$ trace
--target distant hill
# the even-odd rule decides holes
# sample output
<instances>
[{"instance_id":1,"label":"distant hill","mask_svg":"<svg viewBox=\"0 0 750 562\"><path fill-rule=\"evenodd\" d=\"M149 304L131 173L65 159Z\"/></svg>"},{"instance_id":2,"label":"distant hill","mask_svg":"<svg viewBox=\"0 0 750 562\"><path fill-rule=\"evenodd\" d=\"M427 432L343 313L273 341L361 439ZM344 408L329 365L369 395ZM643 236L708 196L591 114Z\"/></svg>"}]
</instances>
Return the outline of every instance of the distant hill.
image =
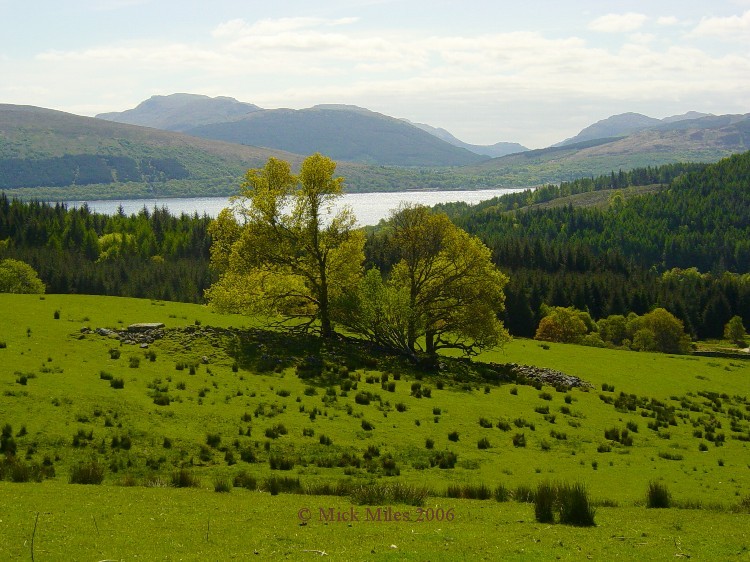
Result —
<instances>
[{"instance_id":1,"label":"distant hill","mask_svg":"<svg viewBox=\"0 0 750 562\"><path fill-rule=\"evenodd\" d=\"M238 101L230 97L217 97L213 98L201 95L179 93L165 96L154 96L141 103L135 108L120 112L103 113L95 116L100 119L173 131L183 132L194 127L207 124L232 120L262 109L258 106Z\"/></svg>"},{"instance_id":2,"label":"distant hill","mask_svg":"<svg viewBox=\"0 0 750 562\"><path fill-rule=\"evenodd\" d=\"M685 114L668 117L661 120L637 113L630 112L612 116L588 126L575 136L553 146L563 146L598 139L625 136L636 132L666 124L702 118L711 115L703 113L692 111Z\"/></svg>"},{"instance_id":3,"label":"distant hill","mask_svg":"<svg viewBox=\"0 0 750 562\"><path fill-rule=\"evenodd\" d=\"M403 119L411 124L453 145L466 149L474 153L494 158L516 153L527 151L528 148L518 143L512 142L499 142L492 145L476 145L464 142L457 138L445 129L441 128L437 128L423 123L416 123Z\"/></svg>"},{"instance_id":4,"label":"distant hill","mask_svg":"<svg viewBox=\"0 0 750 562\"><path fill-rule=\"evenodd\" d=\"M36 107L0 104L0 190L14 197L56 200L218 196L236 194L246 169L262 167L270 156L285 159L297 170L305 155L199 138L181 133L119 123ZM485 179L464 175L452 168L428 169L376 166L347 162L337 159L337 174L345 178L345 189L350 192L454 189L488 187Z\"/></svg>"},{"instance_id":5,"label":"distant hill","mask_svg":"<svg viewBox=\"0 0 750 562\"><path fill-rule=\"evenodd\" d=\"M302 154L323 153L337 160L379 165L437 167L460 166L481 161L483 157L463 147L456 146L403 121L352 105L328 104L301 110L284 109L264 110L252 104L243 104L231 98L211 98L186 94L175 94L168 96L155 96L126 112L99 114L98 118L184 132L199 137L253 146L260 146Z\"/></svg>"},{"instance_id":6,"label":"distant hill","mask_svg":"<svg viewBox=\"0 0 750 562\"><path fill-rule=\"evenodd\" d=\"M46 193L53 198L71 199L83 192L96 194L100 197L144 197L171 194L210 195L235 191L246 168L261 166L273 155L298 163L301 157L280 151L264 149L201 139L183 134L101 120L37 107L0 104L0 190L20 196L37 196L40 188L48 188Z\"/></svg>"},{"instance_id":7,"label":"distant hill","mask_svg":"<svg viewBox=\"0 0 750 562\"><path fill-rule=\"evenodd\" d=\"M750 150L750 114L740 115L709 116L696 119L682 119L613 138L599 138L576 143L525 152L494 159L463 169L464 173L492 174L505 185L523 186L571 180L577 178L642 167L681 162L714 162L729 155Z\"/></svg>"},{"instance_id":8,"label":"distant hill","mask_svg":"<svg viewBox=\"0 0 750 562\"><path fill-rule=\"evenodd\" d=\"M379 165L437 167L466 165L485 159L465 149L454 146L418 128L397 119L364 109L350 106L317 106L303 110L281 109L254 112L234 121L199 126L185 131L191 135L242 144L275 148L301 154L320 152L338 160Z\"/></svg>"}]
</instances>

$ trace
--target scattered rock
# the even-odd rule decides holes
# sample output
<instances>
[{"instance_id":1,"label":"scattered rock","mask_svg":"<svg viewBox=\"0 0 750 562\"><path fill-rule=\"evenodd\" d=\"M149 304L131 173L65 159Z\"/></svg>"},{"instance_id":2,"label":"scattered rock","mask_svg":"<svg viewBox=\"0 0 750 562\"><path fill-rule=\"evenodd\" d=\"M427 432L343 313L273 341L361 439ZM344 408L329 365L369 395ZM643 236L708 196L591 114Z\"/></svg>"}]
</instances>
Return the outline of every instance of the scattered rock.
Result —
<instances>
[{"instance_id":1,"label":"scattered rock","mask_svg":"<svg viewBox=\"0 0 750 562\"><path fill-rule=\"evenodd\" d=\"M489 363L492 367L509 372L517 377L521 377L533 381L539 382L545 385L556 387L584 387L593 388L593 385L575 376L571 375L552 369L512 363L501 364Z\"/></svg>"},{"instance_id":2,"label":"scattered rock","mask_svg":"<svg viewBox=\"0 0 750 562\"><path fill-rule=\"evenodd\" d=\"M138 323L132 324L127 327L127 332L145 332L157 329L160 329L165 327L164 323L157 322L159 323Z\"/></svg>"}]
</instances>

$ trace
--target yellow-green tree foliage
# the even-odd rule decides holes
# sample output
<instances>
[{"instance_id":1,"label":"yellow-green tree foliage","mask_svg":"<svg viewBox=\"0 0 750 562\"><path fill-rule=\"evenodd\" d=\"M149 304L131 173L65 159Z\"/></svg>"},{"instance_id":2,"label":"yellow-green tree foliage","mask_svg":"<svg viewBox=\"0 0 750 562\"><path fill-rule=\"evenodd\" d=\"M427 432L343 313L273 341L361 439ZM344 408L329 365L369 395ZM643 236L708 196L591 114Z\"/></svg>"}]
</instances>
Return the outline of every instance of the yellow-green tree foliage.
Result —
<instances>
[{"instance_id":1,"label":"yellow-green tree foliage","mask_svg":"<svg viewBox=\"0 0 750 562\"><path fill-rule=\"evenodd\" d=\"M431 355L444 348L458 349L471 355L482 349L495 347L508 340L509 336L498 317L504 306L504 288L509 279L492 264L490 250L479 240L453 224L446 215L433 213L425 206L403 206L391 216L388 225L391 249L397 257L396 263L385 282L377 271L369 272L360 288L359 301L348 308L355 315L347 322L351 328L375 341L407 352L424 351Z\"/></svg>"},{"instance_id":2,"label":"yellow-green tree foliage","mask_svg":"<svg viewBox=\"0 0 750 562\"><path fill-rule=\"evenodd\" d=\"M28 263L13 259L4 259L0 261L0 293L12 293L43 294L45 291L45 285L39 278L37 273Z\"/></svg>"},{"instance_id":3,"label":"yellow-green tree foliage","mask_svg":"<svg viewBox=\"0 0 750 562\"><path fill-rule=\"evenodd\" d=\"M724 331L724 338L740 346L744 346L745 342L745 329L741 316L734 315L725 326Z\"/></svg>"},{"instance_id":4,"label":"yellow-green tree foliage","mask_svg":"<svg viewBox=\"0 0 750 562\"><path fill-rule=\"evenodd\" d=\"M549 307L543 306L542 311L543 317L540 322L535 335L535 339L539 340L564 343L579 343L589 330L587 327L587 318L590 324L590 317L587 313L577 310L572 307Z\"/></svg>"},{"instance_id":5,"label":"yellow-green tree foliage","mask_svg":"<svg viewBox=\"0 0 750 562\"><path fill-rule=\"evenodd\" d=\"M691 339L685 332L683 322L663 308L657 308L641 317L635 315L629 316L627 330L632 339L631 348L641 351L656 351L666 353L684 354L690 350Z\"/></svg>"},{"instance_id":6,"label":"yellow-green tree foliage","mask_svg":"<svg viewBox=\"0 0 750 562\"><path fill-rule=\"evenodd\" d=\"M334 213L333 206L342 193L343 178L334 178L336 163L317 153L303 160L299 176L294 175L288 162L270 157L264 168L248 170L239 195L233 198L233 208L224 210L209 228L212 239L211 264L221 274L220 279L205 293L209 302L221 310L281 316L284 320L298 320L293 325L303 329L316 326L324 337L331 337L338 307L346 293L356 287L362 275L364 234L355 227L356 219L348 207Z\"/></svg>"}]
</instances>

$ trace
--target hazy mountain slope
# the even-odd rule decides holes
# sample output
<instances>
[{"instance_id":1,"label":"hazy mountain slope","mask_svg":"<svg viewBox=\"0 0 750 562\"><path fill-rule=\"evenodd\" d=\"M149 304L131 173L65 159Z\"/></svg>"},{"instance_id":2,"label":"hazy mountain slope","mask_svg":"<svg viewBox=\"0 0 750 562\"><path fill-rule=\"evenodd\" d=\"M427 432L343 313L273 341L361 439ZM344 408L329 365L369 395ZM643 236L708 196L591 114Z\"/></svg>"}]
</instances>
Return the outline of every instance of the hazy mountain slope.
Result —
<instances>
[{"instance_id":1,"label":"hazy mountain slope","mask_svg":"<svg viewBox=\"0 0 750 562\"><path fill-rule=\"evenodd\" d=\"M604 174L614 171L679 162L714 162L724 157L750 149L750 114L744 115L712 116L664 124L619 138L595 139L580 143L535 150L494 159L474 166L464 168L464 172L485 173L492 171L509 183L504 185L528 185L564 181L586 176Z\"/></svg>"},{"instance_id":2,"label":"hazy mountain slope","mask_svg":"<svg viewBox=\"0 0 750 562\"><path fill-rule=\"evenodd\" d=\"M257 105L241 102L229 97L219 97L211 98L207 96L181 93L164 96L154 96L142 102L135 108L120 112L101 113L96 118L124 123L175 131L183 131L201 125L232 120L252 112L262 110Z\"/></svg>"},{"instance_id":3,"label":"hazy mountain slope","mask_svg":"<svg viewBox=\"0 0 750 562\"><path fill-rule=\"evenodd\" d=\"M512 142L499 142L492 145L478 145L467 143L459 139L443 128L438 128L425 124L412 122L405 119L409 123L451 144L468 150L477 154L492 157L499 157L507 155L526 151L528 148L518 143Z\"/></svg>"},{"instance_id":4,"label":"hazy mountain slope","mask_svg":"<svg viewBox=\"0 0 750 562\"><path fill-rule=\"evenodd\" d=\"M297 163L301 157L279 151L206 140L178 133L118 123L35 107L1 104L0 109L0 188L6 190L50 187L73 190L84 185L101 185L100 196L175 192L208 195L236 188L244 171L249 167L262 166L272 154Z\"/></svg>"},{"instance_id":5,"label":"hazy mountain slope","mask_svg":"<svg viewBox=\"0 0 750 562\"><path fill-rule=\"evenodd\" d=\"M382 165L435 167L464 165L481 161L483 157L452 145L400 120L367 110L342 106L318 106L301 110L281 109L255 112L235 121L200 126L186 131L192 135L242 144L275 148L301 154L320 152L336 160Z\"/></svg>"},{"instance_id":6,"label":"hazy mountain slope","mask_svg":"<svg viewBox=\"0 0 750 562\"><path fill-rule=\"evenodd\" d=\"M661 124L660 120L637 113L629 112L624 114L615 115L599 121L585 128L575 136L558 143L556 146L564 146L595 139L607 138L623 136L630 134L636 131Z\"/></svg>"}]
</instances>

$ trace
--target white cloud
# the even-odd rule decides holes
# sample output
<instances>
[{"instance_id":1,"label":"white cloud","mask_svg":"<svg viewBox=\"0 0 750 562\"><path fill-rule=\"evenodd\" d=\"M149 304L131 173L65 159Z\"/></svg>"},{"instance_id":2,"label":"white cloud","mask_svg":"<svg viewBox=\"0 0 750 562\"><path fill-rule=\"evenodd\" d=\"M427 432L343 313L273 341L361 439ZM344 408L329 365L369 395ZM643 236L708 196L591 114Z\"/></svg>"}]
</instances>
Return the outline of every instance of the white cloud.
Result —
<instances>
[{"instance_id":1,"label":"white cloud","mask_svg":"<svg viewBox=\"0 0 750 562\"><path fill-rule=\"evenodd\" d=\"M693 47L686 37L665 33L655 38L641 30L646 16L624 14L600 25L602 29L623 31L630 26L623 46L614 48L592 38L548 36L541 32L524 31L478 34L463 32L445 35L394 28L370 30L353 19L291 18L228 21L188 40L121 41L72 50L43 51L30 61L0 60L0 75L13 77L20 90L4 95L5 101L80 111L81 106L91 107L90 113L127 109L153 94L167 94L179 91L230 96L266 107L307 107L319 103L349 103L445 128L455 134L471 131L470 142L518 141L533 147L548 145L578 132L560 129L560 121L589 116L589 123L610 114L666 105L658 114L677 114L691 109L716 112L747 112L750 108L740 108L750 89L750 56L730 49L706 52ZM609 108L610 113L592 113L591 107ZM729 111L719 105L731 103Z\"/></svg>"},{"instance_id":2,"label":"white cloud","mask_svg":"<svg viewBox=\"0 0 750 562\"><path fill-rule=\"evenodd\" d=\"M630 12L623 14L608 14L595 19L589 23L589 29L599 32L608 33L624 33L634 31L638 29L645 23L648 18L647 15Z\"/></svg>"},{"instance_id":3,"label":"white cloud","mask_svg":"<svg viewBox=\"0 0 750 562\"><path fill-rule=\"evenodd\" d=\"M703 18L691 33L693 36L716 37L722 39L738 39L750 41L750 9L741 15L734 15L726 17L717 17Z\"/></svg>"},{"instance_id":4,"label":"white cloud","mask_svg":"<svg viewBox=\"0 0 750 562\"><path fill-rule=\"evenodd\" d=\"M679 24L679 19L675 16L663 16L658 18L657 19L657 24L663 26L671 26Z\"/></svg>"}]
</instances>

